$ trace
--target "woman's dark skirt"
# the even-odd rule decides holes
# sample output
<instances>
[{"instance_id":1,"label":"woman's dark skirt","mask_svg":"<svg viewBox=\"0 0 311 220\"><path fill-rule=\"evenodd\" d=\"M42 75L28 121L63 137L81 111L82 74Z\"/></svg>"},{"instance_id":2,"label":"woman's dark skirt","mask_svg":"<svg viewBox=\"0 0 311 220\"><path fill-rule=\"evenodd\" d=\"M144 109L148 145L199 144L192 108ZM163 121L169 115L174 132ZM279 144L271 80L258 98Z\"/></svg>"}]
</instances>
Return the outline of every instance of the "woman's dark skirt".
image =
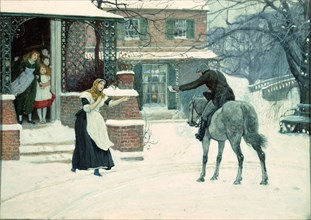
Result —
<instances>
[{"instance_id":1,"label":"woman's dark skirt","mask_svg":"<svg viewBox=\"0 0 311 220\"><path fill-rule=\"evenodd\" d=\"M81 170L85 170L95 168L102 168L109 169L113 167L114 163L109 149L106 151L99 148L87 133L87 127L86 112L81 110L76 114L75 129L75 133L76 141L72 159L72 168Z\"/></svg>"}]
</instances>

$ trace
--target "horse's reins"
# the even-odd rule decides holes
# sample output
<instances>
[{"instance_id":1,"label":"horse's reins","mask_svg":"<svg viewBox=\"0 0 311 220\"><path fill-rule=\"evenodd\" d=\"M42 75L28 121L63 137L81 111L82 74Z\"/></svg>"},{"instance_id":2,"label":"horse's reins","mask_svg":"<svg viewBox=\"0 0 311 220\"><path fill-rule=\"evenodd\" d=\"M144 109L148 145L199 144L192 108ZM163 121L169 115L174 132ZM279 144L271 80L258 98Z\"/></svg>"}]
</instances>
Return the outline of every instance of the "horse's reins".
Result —
<instances>
[{"instance_id":1,"label":"horse's reins","mask_svg":"<svg viewBox=\"0 0 311 220\"><path fill-rule=\"evenodd\" d=\"M193 100L192 103L192 107L191 118L191 122L193 122L193 111L195 111L197 115L198 115L202 116L200 114L195 107L194 103L195 105L195 100ZM195 126L195 127L199 127L200 125L200 123L194 122ZM206 105L204 108L205 110ZM200 118L201 120L201 117Z\"/></svg>"}]
</instances>

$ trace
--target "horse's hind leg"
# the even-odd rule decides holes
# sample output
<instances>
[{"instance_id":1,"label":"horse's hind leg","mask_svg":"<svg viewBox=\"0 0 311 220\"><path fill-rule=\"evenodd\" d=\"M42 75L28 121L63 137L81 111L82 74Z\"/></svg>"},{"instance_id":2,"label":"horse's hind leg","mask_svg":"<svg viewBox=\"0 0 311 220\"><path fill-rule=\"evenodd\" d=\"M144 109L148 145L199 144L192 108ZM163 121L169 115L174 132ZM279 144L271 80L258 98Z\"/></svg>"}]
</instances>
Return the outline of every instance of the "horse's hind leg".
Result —
<instances>
[{"instance_id":1,"label":"horse's hind leg","mask_svg":"<svg viewBox=\"0 0 311 220\"><path fill-rule=\"evenodd\" d=\"M219 169L222 158L223 150L224 150L225 142L223 141L218 141L218 153L216 161L216 167L213 175L211 179L212 180L217 180L217 179L219 175Z\"/></svg>"},{"instance_id":2,"label":"horse's hind leg","mask_svg":"<svg viewBox=\"0 0 311 220\"><path fill-rule=\"evenodd\" d=\"M260 184L263 185L267 185L268 183L268 177L266 168L265 159L265 154L261 148L260 146L252 145L252 146L256 151L260 160L262 173L262 180Z\"/></svg>"},{"instance_id":3,"label":"horse's hind leg","mask_svg":"<svg viewBox=\"0 0 311 220\"><path fill-rule=\"evenodd\" d=\"M209 138L205 136L202 142L203 152L202 164L202 168L200 176L197 180L199 182L203 182L206 180L204 179L206 172L206 166L208 159L208 154L210 142L210 139Z\"/></svg>"},{"instance_id":4,"label":"horse's hind leg","mask_svg":"<svg viewBox=\"0 0 311 220\"><path fill-rule=\"evenodd\" d=\"M232 148L236 155L238 160L238 172L236 178L234 182L235 185L240 184L241 184L242 179L242 175L243 165L244 157L241 151L240 145L241 139L239 141L231 142L230 140Z\"/></svg>"}]
</instances>

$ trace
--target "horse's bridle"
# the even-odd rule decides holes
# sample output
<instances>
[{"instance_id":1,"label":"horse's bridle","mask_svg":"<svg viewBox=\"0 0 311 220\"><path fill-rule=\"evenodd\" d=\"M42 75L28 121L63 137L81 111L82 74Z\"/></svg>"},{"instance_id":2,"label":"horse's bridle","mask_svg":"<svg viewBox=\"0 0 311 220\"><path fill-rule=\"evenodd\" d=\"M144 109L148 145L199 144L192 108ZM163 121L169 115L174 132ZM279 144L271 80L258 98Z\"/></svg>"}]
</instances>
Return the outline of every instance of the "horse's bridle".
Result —
<instances>
[{"instance_id":1,"label":"horse's bridle","mask_svg":"<svg viewBox=\"0 0 311 220\"><path fill-rule=\"evenodd\" d=\"M190 123L193 123L195 127L199 127L200 126L199 123L195 122L193 122L193 111L195 111L197 115L200 115L196 108L195 107L194 102L195 104L195 100L192 100L192 103L190 104L192 104L191 117Z\"/></svg>"}]
</instances>

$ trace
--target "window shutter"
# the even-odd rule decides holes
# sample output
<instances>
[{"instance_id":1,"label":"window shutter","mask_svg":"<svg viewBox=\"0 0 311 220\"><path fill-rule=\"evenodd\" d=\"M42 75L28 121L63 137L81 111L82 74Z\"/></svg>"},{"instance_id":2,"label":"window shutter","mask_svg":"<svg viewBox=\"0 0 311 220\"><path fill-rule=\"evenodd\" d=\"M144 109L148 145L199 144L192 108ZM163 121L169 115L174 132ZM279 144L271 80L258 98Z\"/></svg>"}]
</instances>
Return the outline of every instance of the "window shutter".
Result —
<instances>
[{"instance_id":1,"label":"window shutter","mask_svg":"<svg viewBox=\"0 0 311 220\"><path fill-rule=\"evenodd\" d=\"M170 39L174 39L174 20L172 19L166 19L165 24L165 30L166 38L172 40Z\"/></svg>"},{"instance_id":2,"label":"window shutter","mask_svg":"<svg viewBox=\"0 0 311 220\"><path fill-rule=\"evenodd\" d=\"M134 89L138 92L139 96L137 98L139 110L142 110L143 106L143 99L142 82L142 64L136 64L133 69L133 70L135 74L134 85Z\"/></svg>"},{"instance_id":3,"label":"window shutter","mask_svg":"<svg viewBox=\"0 0 311 220\"><path fill-rule=\"evenodd\" d=\"M119 22L115 23L117 24L117 39L120 40L124 40L125 30L125 23L123 22Z\"/></svg>"},{"instance_id":4,"label":"window shutter","mask_svg":"<svg viewBox=\"0 0 311 220\"><path fill-rule=\"evenodd\" d=\"M145 18L141 18L140 21L140 27L141 39L144 40L148 39L148 20Z\"/></svg>"},{"instance_id":5,"label":"window shutter","mask_svg":"<svg viewBox=\"0 0 311 220\"><path fill-rule=\"evenodd\" d=\"M187 31L186 35L187 39L193 39L194 37L194 20L189 20L185 21L187 22Z\"/></svg>"},{"instance_id":6,"label":"window shutter","mask_svg":"<svg viewBox=\"0 0 311 220\"><path fill-rule=\"evenodd\" d=\"M175 92L171 92L167 89L167 94L168 105L167 103L168 109L176 109L177 107L176 97L176 93ZM176 72L174 67L170 64L168 66L168 85L176 85Z\"/></svg>"}]
</instances>

